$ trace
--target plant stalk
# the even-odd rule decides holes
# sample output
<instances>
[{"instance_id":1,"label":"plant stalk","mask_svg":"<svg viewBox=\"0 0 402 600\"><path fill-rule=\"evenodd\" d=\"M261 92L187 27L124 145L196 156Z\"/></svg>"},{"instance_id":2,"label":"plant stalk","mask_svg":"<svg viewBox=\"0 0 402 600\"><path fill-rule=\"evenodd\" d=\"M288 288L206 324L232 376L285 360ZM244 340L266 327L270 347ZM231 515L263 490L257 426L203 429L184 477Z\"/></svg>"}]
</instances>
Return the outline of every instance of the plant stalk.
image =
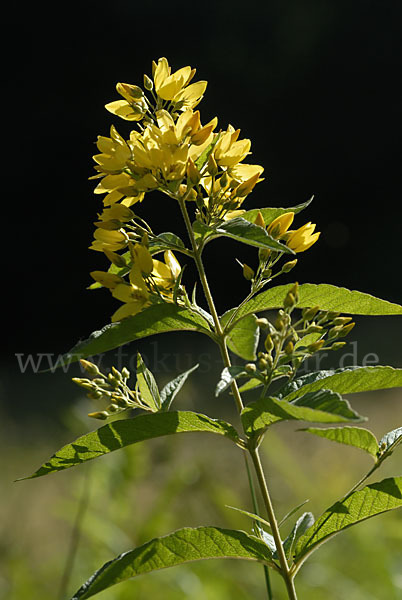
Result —
<instances>
[{"instance_id":1,"label":"plant stalk","mask_svg":"<svg viewBox=\"0 0 402 600\"><path fill-rule=\"evenodd\" d=\"M281 568L281 573L286 585L289 600L297 600L293 576L289 568L283 547L278 526L258 451L256 448L249 448L248 450L252 459L270 525L275 542ZM231 363L226 343L226 336L222 328L208 282L201 256L202 249L198 248L187 209L185 203L185 197L177 197L186 227L193 251L195 261L208 306L212 316L224 365L229 368ZM236 381L232 381L231 390L235 400L239 414L240 414L244 407L241 396ZM266 579L268 594L272 594L271 593Z\"/></svg>"}]
</instances>

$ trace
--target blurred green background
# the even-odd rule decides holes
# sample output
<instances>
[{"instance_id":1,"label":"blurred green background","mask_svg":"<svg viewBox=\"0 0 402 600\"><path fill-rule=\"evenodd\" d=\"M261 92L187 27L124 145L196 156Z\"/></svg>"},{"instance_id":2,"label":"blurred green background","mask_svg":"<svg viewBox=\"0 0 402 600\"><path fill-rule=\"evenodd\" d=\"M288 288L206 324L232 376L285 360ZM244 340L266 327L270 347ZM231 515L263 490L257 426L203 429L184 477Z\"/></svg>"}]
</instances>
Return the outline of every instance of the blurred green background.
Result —
<instances>
[{"instance_id":1,"label":"blurred green background","mask_svg":"<svg viewBox=\"0 0 402 600\"><path fill-rule=\"evenodd\" d=\"M297 222L315 221L323 236L285 281L324 282L361 290L401 304L400 261L402 209L399 153L402 49L400 32L401 0L259 0L199 3L114 1L58 2L57 9L45 3L8 6L4 27L11 34L4 51L2 79L6 102L3 124L8 167L2 180L4 228L13 234L3 250L2 298L10 303L3 312L0 379L0 478L0 597L5 600L58 600L77 508L88 472L89 500L68 592L72 593L102 562L149 539L178 527L210 524L250 530L250 522L225 504L252 510L240 451L224 440L201 434L188 434L137 445L81 467L33 481L12 483L15 478L28 474L64 444L98 425L85 414L93 409L70 380L79 370L34 375L31 365L21 369L28 357L64 352L78 340L106 324L117 306L107 293L88 293L89 271L106 266L101 256L88 250L100 201L92 195L92 160L96 135L106 135L116 120L102 105L117 98L115 82L141 83L142 73L150 73L151 60L166 55L174 69L190 63L209 84L200 108L204 122L217 115L222 129L231 123L252 139L252 162L264 165L266 178L247 199L247 208L296 205L315 194L315 201ZM398 510L351 529L315 553L297 578L300 600L392 600L402 598L402 515ZM292 434L297 426L280 424L267 437L261 450L279 516L309 497L307 508L317 516L370 468L370 459L356 451L303 433ZM259 566L236 561L212 561L165 571L118 586L100 595L106 600L133 600L149 598L211 600L264 598L263 575ZM200 337L166 335L124 349L128 356L109 354L104 363L128 365L139 349L162 384L198 361L202 364L181 393L177 406L237 422L229 394L216 400L213 394L219 371L219 359ZM343 364L362 363L369 353L376 353L379 363L402 367L401 318L359 318ZM206 249L219 313L236 304L248 291L234 258L255 265L255 250L217 241ZM378 437L402 423L402 402L398 390L353 396L353 405L370 419L368 425ZM185 236L173 206L163 196L141 204L141 217L152 219L155 231L170 230ZM400 474L401 450L386 462L381 477ZM284 599L282 583L273 577L276 599ZM339 366L342 356L334 356L320 366ZM184 282L191 289L192 270L187 268ZM126 135L129 126L121 121L119 131Z\"/></svg>"},{"instance_id":2,"label":"blurred green background","mask_svg":"<svg viewBox=\"0 0 402 600\"><path fill-rule=\"evenodd\" d=\"M69 379L80 371L74 365L66 373L20 374L8 372L1 374L7 409L1 414L4 431L1 441L2 476L0 547L0 597L6 600L27 600L33 597L43 600L58 600L80 498L87 495L88 506L83 518L74 566L67 587L70 594L107 560L154 537L184 526L214 525L251 531L251 523L248 518L226 507L233 506L252 511L243 459L240 450L226 440L206 434L183 434L139 444L73 469L34 480L12 483L13 479L30 474L58 448L99 424L85 416L94 406ZM300 599L323 600L394 600L402 598L402 513L395 511L359 525L338 536L313 555L297 578ZM272 427L262 446L262 455L277 512L280 517L305 499L311 500L304 508L317 516L348 490L371 466L371 459L362 452L296 431L301 425L285 424ZM117 586L100 594L106 600L138 600L152 597L176 600L184 598L218 600L264 598L263 572L260 566L240 561L220 561L196 563L147 576ZM201 366L188 381L176 402L176 408L200 411L238 423L229 393L214 399L214 389L219 373L219 357L208 343L193 334L169 334L124 347L126 365L139 348L162 385L179 372L198 361ZM352 364L347 352L355 351L358 363L374 348L383 364L402 365L401 349L388 343L393 329L392 318L360 319L358 331L343 353L333 354L323 367ZM349 396L355 409L369 418L368 426L379 437L402 423L401 393L397 389ZM401 454L396 451L373 480L400 474ZM273 586L277 600L285 598L282 582L273 574ZM119 357L112 352L104 358L104 366L119 362ZM284 534L292 527L292 520L283 529Z\"/></svg>"}]
</instances>

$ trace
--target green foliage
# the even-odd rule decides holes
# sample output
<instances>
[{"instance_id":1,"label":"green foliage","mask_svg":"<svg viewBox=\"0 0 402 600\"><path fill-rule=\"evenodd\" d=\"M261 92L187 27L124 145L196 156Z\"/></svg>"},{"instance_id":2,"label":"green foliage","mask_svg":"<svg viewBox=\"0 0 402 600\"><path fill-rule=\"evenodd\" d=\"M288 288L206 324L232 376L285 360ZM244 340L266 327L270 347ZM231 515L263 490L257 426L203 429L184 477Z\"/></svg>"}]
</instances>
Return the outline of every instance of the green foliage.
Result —
<instances>
[{"instance_id":1,"label":"green foliage","mask_svg":"<svg viewBox=\"0 0 402 600\"><path fill-rule=\"evenodd\" d=\"M311 197L308 201L293 207L284 208L274 207L257 209L253 209L245 212L242 216L242 218L254 224L259 212L261 213L267 226L275 219L279 216L289 212L293 212L296 214L300 212L306 208L312 203L313 197Z\"/></svg>"},{"instance_id":2,"label":"green foliage","mask_svg":"<svg viewBox=\"0 0 402 600\"><path fill-rule=\"evenodd\" d=\"M131 419L115 421L80 437L72 443L65 446L57 452L32 475L26 479L38 477L69 468L104 455L128 445L163 436L188 432L207 432L222 435L236 443L240 443L240 439L235 429L229 424L221 420L208 418L208 416L188 411L174 411L140 415Z\"/></svg>"},{"instance_id":3,"label":"green foliage","mask_svg":"<svg viewBox=\"0 0 402 600\"><path fill-rule=\"evenodd\" d=\"M70 364L80 359L96 355L121 346L127 343L160 333L175 331L194 331L210 335L208 322L197 313L173 304L160 304L148 307L139 314L116 323L109 324L99 331L93 332L87 340L81 341L65 354L59 366Z\"/></svg>"},{"instance_id":4,"label":"green foliage","mask_svg":"<svg viewBox=\"0 0 402 600\"><path fill-rule=\"evenodd\" d=\"M218 227L208 226L199 222L194 222L194 232L200 237L208 241L220 237L227 237L239 242L259 248L263 248L282 252L290 254L294 254L292 250L282 244L272 237L262 228L247 221L241 217L237 217L219 225Z\"/></svg>"},{"instance_id":5,"label":"green foliage","mask_svg":"<svg viewBox=\"0 0 402 600\"><path fill-rule=\"evenodd\" d=\"M299 540L295 547L295 562L299 565L315 550L322 544L339 532L351 526L377 515L402 506L402 477L387 478L380 482L371 484L358 491L354 492L349 496L331 506Z\"/></svg>"},{"instance_id":6,"label":"green foliage","mask_svg":"<svg viewBox=\"0 0 402 600\"><path fill-rule=\"evenodd\" d=\"M239 531L210 527L201 527L195 529L187 528L179 530L167 536L154 539L140 547L119 556L102 567L77 591L71 600L84 600L116 584L143 574L192 561L196 561L214 558L233 558L250 560L268 564L272 563L272 555L266 545L255 537Z\"/></svg>"},{"instance_id":7,"label":"green foliage","mask_svg":"<svg viewBox=\"0 0 402 600\"><path fill-rule=\"evenodd\" d=\"M197 369L199 365L198 364L190 369L182 373L164 386L160 393L160 397L163 410L169 410L176 396L181 390L189 375Z\"/></svg>"},{"instance_id":8,"label":"green foliage","mask_svg":"<svg viewBox=\"0 0 402 600\"><path fill-rule=\"evenodd\" d=\"M343 426L344 427L328 428L307 428L302 430L342 444L350 445L363 450L370 454L376 460L379 449L378 443L373 433L366 429L362 428Z\"/></svg>"},{"instance_id":9,"label":"green foliage","mask_svg":"<svg viewBox=\"0 0 402 600\"><path fill-rule=\"evenodd\" d=\"M351 407L348 401L342 399L340 395L329 390L320 390L316 392L309 392L292 402L283 401L273 397L262 398L255 402L249 404L242 412L241 416L243 425L248 435L261 434L271 425L277 422L288 420L299 420L324 423L337 423L351 421L361 421L362 419Z\"/></svg>"},{"instance_id":10,"label":"green foliage","mask_svg":"<svg viewBox=\"0 0 402 600\"><path fill-rule=\"evenodd\" d=\"M260 334L260 330L257 323L257 318L255 315L251 314L240 320L230 332L227 339L228 348L235 354L245 360L255 360Z\"/></svg>"},{"instance_id":11,"label":"green foliage","mask_svg":"<svg viewBox=\"0 0 402 600\"><path fill-rule=\"evenodd\" d=\"M369 366L363 367L342 368L335 371L321 371L303 376L291 382L281 389L281 397L287 401L291 401L299 396L308 392L313 392L323 389L328 389L341 394L348 394L373 390L394 388L402 386L402 369L397 369L387 366Z\"/></svg>"},{"instance_id":12,"label":"green foliage","mask_svg":"<svg viewBox=\"0 0 402 600\"><path fill-rule=\"evenodd\" d=\"M297 308L304 308L319 305L321 310L333 311L359 315L402 315L402 306L377 298L369 294L357 291L353 291L327 284L301 284L298 289L299 297ZM282 307L284 298L294 284L277 286L259 294L244 304L237 313L236 320L248 314Z\"/></svg>"},{"instance_id":13,"label":"green foliage","mask_svg":"<svg viewBox=\"0 0 402 600\"><path fill-rule=\"evenodd\" d=\"M141 395L142 402L151 408L151 410L155 412L161 409L162 405L158 387L154 377L150 370L146 366L140 354L137 352L137 383L139 391Z\"/></svg>"}]
</instances>

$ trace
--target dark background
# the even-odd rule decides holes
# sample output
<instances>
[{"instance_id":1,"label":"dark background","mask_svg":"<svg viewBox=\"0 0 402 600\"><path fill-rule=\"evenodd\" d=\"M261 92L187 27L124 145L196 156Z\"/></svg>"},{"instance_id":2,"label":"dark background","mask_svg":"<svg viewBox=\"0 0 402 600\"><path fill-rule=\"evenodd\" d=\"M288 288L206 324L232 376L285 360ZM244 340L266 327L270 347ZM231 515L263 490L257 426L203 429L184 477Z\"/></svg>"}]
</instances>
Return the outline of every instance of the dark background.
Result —
<instances>
[{"instance_id":1,"label":"dark background","mask_svg":"<svg viewBox=\"0 0 402 600\"><path fill-rule=\"evenodd\" d=\"M151 72L151 60L166 55L174 70L188 64L197 68L197 78L210 81L200 108L204 123L217 114L221 128L230 123L242 129L242 136L251 138L253 154L249 161L265 166L265 179L249 197L245 208L295 205L315 195L314 203L297 219L297 227L311 219L323 233L319 243L299 258L299 265L288 280L331 283L367 292L401 303L400 277L401 201L399 142L401 130L401 1L273 0L263 3L253 1L216 3L103 2L67 3L18 9L6 20L12 35L4 53L6 85L4 119L8 164L2 196L11 215L3 218L4 233L13 233L3 252L6 267L3 294L12 304L5 314L4 325L9 334L3 337L2 352L12 361L14 353L61 352L108 322L117 305L106 291L88 292L89 271L107 267L102 254L88 250L101 198L92 195L92 159L97 134L107 135L112 122L126 135L131 125L106 112L103 105L118 98L114 85L119 81L142 84L142 74ZM220 312L241 299L248 289L233 258L237 257L253 265L255 251L231 242L217 242L206 249L214 269L212 285ZM155 231L169 230L184 234L177 208L170 199L152 194L138 210L152 221Z\"/></svg>"}]
</instances>

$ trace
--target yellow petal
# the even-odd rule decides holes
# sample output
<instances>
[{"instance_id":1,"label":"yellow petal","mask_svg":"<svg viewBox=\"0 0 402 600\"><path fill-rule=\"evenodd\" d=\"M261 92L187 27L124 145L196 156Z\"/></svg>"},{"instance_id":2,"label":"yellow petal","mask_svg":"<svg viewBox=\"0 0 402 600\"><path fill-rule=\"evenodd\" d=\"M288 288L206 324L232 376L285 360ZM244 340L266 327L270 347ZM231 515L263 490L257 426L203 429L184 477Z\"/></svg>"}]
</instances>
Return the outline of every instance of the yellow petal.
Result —
<instances>
[{"instance_id":1,"label":"yellow petal","mask_svg":"<svg viewBox=\"0 0 402 600\"><path fill-rule=\"evenodd\" d=\"M143 117L143 111L134 112L132 107L129 103L124 100L118 100L107 104L106 103L105 107L108 111L126 120L131 121L140 121Z\"/></svg>"},{"instance_id":2,"label":"yellow petal","mask_svg":"<svg viewBox=\"0 0 402 600\"><path fill-rule=\"evenodd\" d=\"M124 283L124 279L118 275L107 272L99 271L94 271L90 273L92 278L103 286L111 289L115 288L119 284Z\"/></svg>"},{"instance_id":3,"label":"yellow petal","mask_svg":"<svg viewBox=\"0 0 402 600\"><path fill-rule=\"evenodd\" d=\"M116 322L122 320L126 318L134 315L141 311L145 306L145 302L140 300L135 300L122 305L112 316L112 322Z\"/></svg>"},{"instance_id":4,"label":"yellow petal","mask_svg":"<svg viewBox=\"0 0 402 600\"><path fill-rule=\"evenodd\" d=\"M180 274L181 270L181 267L175 256L172 251L168 250L164 252L164 257L166 265L168 266L174 279L176 280Z\"/></svg>"}]
</instances>

